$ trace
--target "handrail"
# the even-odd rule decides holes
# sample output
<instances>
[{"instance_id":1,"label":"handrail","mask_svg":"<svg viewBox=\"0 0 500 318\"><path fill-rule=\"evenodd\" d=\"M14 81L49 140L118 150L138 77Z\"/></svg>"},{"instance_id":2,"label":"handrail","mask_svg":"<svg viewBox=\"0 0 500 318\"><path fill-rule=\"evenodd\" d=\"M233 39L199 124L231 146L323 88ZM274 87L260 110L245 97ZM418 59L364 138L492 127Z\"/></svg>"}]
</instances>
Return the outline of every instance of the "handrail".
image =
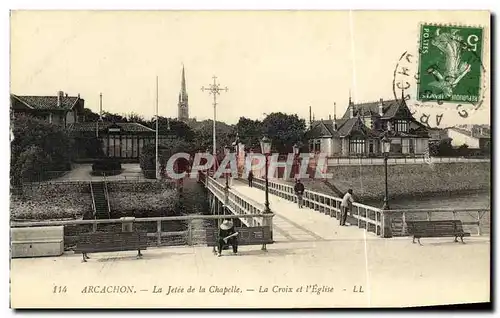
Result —
<instances>
[{"instance_id":1,"label":"handrail","mask_svg":"<svg viewBox=\"0 0 500 318\"><path fill-rule=\"evenodd\" d=\"M441 208L439 209L395 209L387 210L384 212L389 213L424 213L431 212L435 213L444 212L479 212L477 211L484 212L488 212L492 209L488 208Z\"/></svg>"},{"instance_id":2,"label":"handrail","mask_svg":"<svg viewBox=\"0 0 500 318\"><path fill-rule=\"evenodd\" d=\"M110 205L109 195L107 185L106 176L107 175L103 174L104 184L104 190L105 198L107 203L108 211L108 220L111 216L111 212Z\"/></svg>"},{"instance_id":3,"label":"handrail","mask_svg":"<svg viewBox=\"0 0 500 318\"><path fill-rule=\"evenodd\" d=\"M242 194L241 193L230 188L226 194L226 187L220 183L212 177L207 177L207 188L217 197L219 201L223 202L227 208L237 215L261 215L265 214L265 207L264 205L253 200ZM268 218L264 218L260 224L254 220L253 220L245 225L250 226L267 225L272 226L272 222L268 222Z\"/></svg>"},{"instance_id":4,"label":"handrail","mask_svg":"<svg viewBox=\"0 0 500 318\"><path fill-rule=\"evenodd\" d=\"M96 210L94 194L93 192L92 181L89 182L90 186L92 202L93 214L95 220L96 217Z\"/></svg>"},{"instance_id":5,"label":"handrail","mask_svg":"<svg viewBox=\"0 0 500 318\"><path fill-rule=\"evenodd\" d=\"M156 222L156 231L145 231L148 238L148 244L154 244L157 246L167 245L173 240L168 238L167 242L163 242L161 238L180 236L186 238L186 244L190 246L194 244L193 237L193 233L199 230L193 228L192 221L196 219L212 220L229 219L261 218L270 219L275 215L269 212L268 214L248 215L193 215L185 216L163 217L159 217L139 218L131 220L127 219L106 219L84 220L70 220L48 221L24 222L11 222L11 228L22 227L51 226L58 225L87 225L92 224L92 232L97 232L97 224L112 224L123 223L132 224L137 223ZM183 221L187 221L187 230L165 232L162 228L162 222L173 221ZM78 238L79 232L71 234L70 230L65 236L65 242L70 245ZM155 238L156 243L149 239L150 238ZM268 225L272 229L272 221Z\"/></svg>"},{"instance_id":6,"label":"handrail","mask_svg":"<svg viewBox=\"0 0 500 318\"><path fill-rule=\"evenodd\" d=\"M204 219L229 219L252 218L267 218L276 216L272 213L266 213L268 214L236 215L191 215L177 216L155 217L135 218L133 221L121 219L106 219L84 220L63 220L41 221L28 221L24 222L16 221L10 222L10 227L25 227L42 226L65 225L74 225L97 224L130 223L130 222L137 223L146 222L169 221L189 220Z\"/></svg>"}]
</instances>

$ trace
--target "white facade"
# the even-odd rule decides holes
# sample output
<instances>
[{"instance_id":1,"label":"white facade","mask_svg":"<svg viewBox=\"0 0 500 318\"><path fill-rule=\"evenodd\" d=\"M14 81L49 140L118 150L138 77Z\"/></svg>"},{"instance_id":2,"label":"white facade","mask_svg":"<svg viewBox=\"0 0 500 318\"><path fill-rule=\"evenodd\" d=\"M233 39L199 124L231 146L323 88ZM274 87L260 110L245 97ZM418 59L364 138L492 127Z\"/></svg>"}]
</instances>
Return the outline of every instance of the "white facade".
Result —
<instances>
[{"instance_id":1,"label":"white facade","mask_svg":"<svg viewBox=\"0 0 500 318\"><path fill-rule=\"evenodd\" d=\"M479 149L480 147L479 142L479 138L477 138L455 130L451 128L447 130L448 137L452 139L451 144L454 147L459 147L465 144L471 149Z\"/></svg>"}]
</instances>

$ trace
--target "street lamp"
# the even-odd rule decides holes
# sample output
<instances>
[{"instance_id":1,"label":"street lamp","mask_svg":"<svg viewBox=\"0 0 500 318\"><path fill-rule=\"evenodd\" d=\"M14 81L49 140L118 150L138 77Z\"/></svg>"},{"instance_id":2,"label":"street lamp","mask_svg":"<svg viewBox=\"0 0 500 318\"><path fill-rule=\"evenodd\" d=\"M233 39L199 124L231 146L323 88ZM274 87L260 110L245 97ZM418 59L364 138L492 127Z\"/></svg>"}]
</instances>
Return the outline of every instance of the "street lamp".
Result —
<instances>
[{"instance_id":1,"label":"street lamp","mask_svg":"<svg viewBox=\"0 0 500 318\"><path fill-rule=\"evenodd\" d=\"M224 149L225 158L227 158L230 153L231 150L229 146L225 146ZM228 177L228 173L225 171L226 186L226 190L229 189ZM228 167L224 167L225 169Z\"/></svg>"},{"instance_id":2,"label":"street lamp","mask_svg":"<svg viewBox=\"0 0 500 318\"><path fill-rule=\"evenodd\" d=\"M268 175L268 156L270 155L271 151L271 141L268 137L263 137L260 143L261 147L261 151L265 156L265 213L270 213L269 202L269 196Z\"/></svg>"},{"instance_id":3,"label":"street lamp","mask_svg":"<svg viewBox=\"0 0 500 318\"><path fill-rule=\"evenodd\" d=\"M385 134L381 141L382 141L382 144L384 156L384 162L385 182L385 195L384 199L383 210L389 210L388 197L388 155L390 151L391 143L390 139L387 136L387 134Z\"/></svg>"},{"instance_id":4,"label":"street lamp","mask_svg":"<svg viewBox=\"0 0 500 318\"><path fill-rule=\"evenodd\" d=\"M237 174L238 179L240 175L239 172L239 153L240 151L239 146L240 142L239 137L237 132L236 134L236 138L232 145L234 146L236 155L235 154L236 158Z\"/></svg>"},{"instance_id":5,"label":"street lamp","mask_svg":"<svg viewBox=\"0 0 500 318\"><path fill-rule=\"evenodd\" d=\"M296 142L293 146L293 150L295 165L296 168L294 169L296 170L295 172L294 179L296 176L299 172L298 157L300 149Z\"/></svg>"}]
</instances>

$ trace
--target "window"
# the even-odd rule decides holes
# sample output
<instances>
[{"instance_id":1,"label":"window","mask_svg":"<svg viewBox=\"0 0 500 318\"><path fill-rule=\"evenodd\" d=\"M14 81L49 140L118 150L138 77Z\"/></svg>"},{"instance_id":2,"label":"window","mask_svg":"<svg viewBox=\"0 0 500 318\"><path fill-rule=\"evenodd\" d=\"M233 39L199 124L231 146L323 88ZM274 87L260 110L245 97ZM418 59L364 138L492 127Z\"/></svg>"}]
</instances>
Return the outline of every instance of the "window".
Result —
<instances>
[{"instance_id":1,"label":"window","mask_svg":"<svg viewBox=\"0 0 500 318\"><path fill-rule=\"evenodd\" d=\"M363 139L351 139L350 142L349 153L352 154L361 154L365 153L365 140Z\"/></svg>"},{"instance_id":2,"label":"window","mask_svg":"<svg viewBox=\"0 0 500 318\"><path fill-rule=\"evenodd\" d=\"M409 153L409 143L410 139L402 139L402 153L405 154Z\"/></svg>"},{"instance_id":3,"label":"window","mask_svg":"<svg viewBox=\"0 0 500 318\"><path fill-rule=\"evenodd\" d=\"M314 148L314 152L320 152L321 148L321 141L320 139L316 139L315 142Z\"/></svg>"},{"instance_id":4,"label":"window","mask_svg":"<svg viewBox=\"0 0 500 318\"><path fill-rule=\"evenodd\" d=\"M408 130L408 124L406 120L398 120L396 121L395 130L398 132L407 132Z\"/></svg>"}]
</instances>

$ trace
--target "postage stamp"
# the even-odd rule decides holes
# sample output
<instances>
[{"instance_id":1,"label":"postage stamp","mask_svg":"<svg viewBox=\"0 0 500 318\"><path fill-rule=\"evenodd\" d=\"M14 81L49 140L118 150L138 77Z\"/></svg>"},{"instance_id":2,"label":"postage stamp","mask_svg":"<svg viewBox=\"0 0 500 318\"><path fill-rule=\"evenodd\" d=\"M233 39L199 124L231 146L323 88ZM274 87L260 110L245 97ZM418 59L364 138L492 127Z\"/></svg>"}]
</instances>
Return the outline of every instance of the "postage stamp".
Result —
<instances>
[{"instance_id":1,"label":"postage stamp","mask_svg":"<svg viewBox=\"0 0 500 318\"><path fill-rule=\"evenodd\" d=\"M483 47L483 29L478 27L450 26L423 24L420 28L419 69L420 79L418 86L417 99L421 101L436 100L447 102L476 103L480 99L481 81L481 54Z\"/></svg>"}]
</instances>

